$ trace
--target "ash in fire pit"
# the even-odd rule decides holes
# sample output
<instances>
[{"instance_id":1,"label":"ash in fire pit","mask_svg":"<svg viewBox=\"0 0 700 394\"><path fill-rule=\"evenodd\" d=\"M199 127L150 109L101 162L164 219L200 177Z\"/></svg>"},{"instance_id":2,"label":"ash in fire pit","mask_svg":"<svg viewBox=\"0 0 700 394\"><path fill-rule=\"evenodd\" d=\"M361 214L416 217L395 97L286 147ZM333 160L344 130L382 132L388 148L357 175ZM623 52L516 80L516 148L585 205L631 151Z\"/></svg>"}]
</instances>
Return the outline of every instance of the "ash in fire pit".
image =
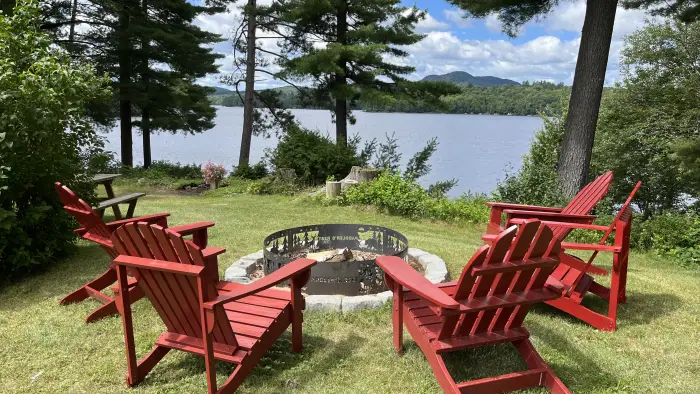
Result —
<instances>
[{"instance_id":1,"label":"ash in fire pit","mask_svg":"<svg viewBox=\"0 0 700 394\"><path fill-rule=\"evenodd\" d=\"M295 259L306 257L320 262L312 268L311 278L305 291L308 294L326 294L357 295L372 294L386 290L382 271L376 266L375 259L380 256L389 255L405 258L408 247L408 241L403 235L393 230L378 226L350 224L325 224L299 227L280 231L272 234L264 240L264 274L268 275Z\"/></svg>"}]
</instances>

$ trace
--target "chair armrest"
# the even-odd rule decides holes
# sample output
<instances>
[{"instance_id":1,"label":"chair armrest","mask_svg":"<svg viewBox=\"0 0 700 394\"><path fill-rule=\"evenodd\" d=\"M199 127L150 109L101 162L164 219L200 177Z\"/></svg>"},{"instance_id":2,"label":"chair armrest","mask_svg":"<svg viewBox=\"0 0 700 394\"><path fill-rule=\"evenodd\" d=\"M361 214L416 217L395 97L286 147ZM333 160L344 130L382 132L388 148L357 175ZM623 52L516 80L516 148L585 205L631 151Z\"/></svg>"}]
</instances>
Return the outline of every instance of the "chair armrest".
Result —
<instances>
[{"instance_id":1,"label":"chair armrest","mask_svg":"<svg viewBox=\"0 0 700 394\"><path fill-rule=\"evenodd\" d=\"M306 259L297 259L274 272L250 284L243 286L236 291L219 296L212 300L203 304L206 309L213 309L222 304L234 301L244 297L249 296L274 286L284 281L302 273L304 271L308 270L318 262L316 260Z\"/></svg>"},{"instance_id":2,"label":"chair armrest","mask_svg":"<svg viewBox=\"0 0 700 394\"><path fill-rule=\"evenodd\" d=\"M532 211L547 212L561 212L563 208L549 207L536 206L516 204L509 203L493 202L487 202L487 205L491 207L503 209L511 209Z\"/></svg>"},{"instance_id":3,"label":"chair armrest","mask_svg":"<svg viewBox=\"0 0 700 394\"><path fill-rule=\"evenodd\" d=\"M212 247L208 247L201 250L202 254L205 259L205 260L209 257L217 256L222 254L226 252L226 248Z\"/></svg>"},{"instance_id":4,"label":"chair armrest","mask_svg":"<svg viewBox=\"0 0 700 394\"><path fill-rule=\"evenodd\" d=\"M588 244L582 243L562 242L562 248L566 250L596 251L609 252L614 253L622 251L622 247L613 245Z\"/></svg>"},{"instance_id":5,"label":"chair armrest","mask_svg":"<svg viewBox=\"0 0 700 394\"><path fill-rule=\"evenodd\" d=\"M541 223L547 225L551 226L564 227L575 229L580 229L596 231L606 231L610 228L607 226L596 225L579 223L562 222L550 221L541 221ZM519 225L521 225L525 223L527 219L516 218L518 219L513 219L508 223Z\"/></svg>"},{"instance_id":6,"label":"chair armrest","mask_svg":"<svg viewBox=\"0 0 700 394\"><path fill-rule=\"evenodd\" d=\"M384 256L376 259L377 265L390 277L397 283L405 287L434 304L443 308L450 309L459 309L460 305L442 290L412 268L401 259L395 256Z\"/></svg>"},{"instance_id":7,"label":"chair armrest","mask_svg":"<svg viewBox=\"0 0 700 394\"><path fill-rule=\"evenodd\" d=\"M188 224L173 227L169 227L169 230L175 231L179 234L184 236L191 235L197 232L202 231L214 226L216 224L213 222L198 222L194 223Z\"/></svg>"},{"instance_id":8,"label":"chair armrest","mask_svg":"<svg viewBox=\"0 0 700 394\"><path fill-rule=\"evenodd\" d=\"M115 221L107 223L106 224L110 231L115 231L119 227L125 224L139 222L146 222L150 224L153 224L162 220L170 216L170 213L161 213L159 214L149 215L132 218ZM77 231L82 229L78 229Z\"/></svg>"},{"instance_id":9,"label":"chair armrest","mask_svg":"<svg viewBox=\"0 0 700 394\"><path fill-rule=\"evenodd\" d=\"M589 224L593 222L597 217L593 215L588 215L566 214L554 212L541 212L535 211L515 210L507 209L503 211L508 215L509 221L515 218L521 218L536 219L554 221L585 223Z\"/></svg>"}]
</instances>

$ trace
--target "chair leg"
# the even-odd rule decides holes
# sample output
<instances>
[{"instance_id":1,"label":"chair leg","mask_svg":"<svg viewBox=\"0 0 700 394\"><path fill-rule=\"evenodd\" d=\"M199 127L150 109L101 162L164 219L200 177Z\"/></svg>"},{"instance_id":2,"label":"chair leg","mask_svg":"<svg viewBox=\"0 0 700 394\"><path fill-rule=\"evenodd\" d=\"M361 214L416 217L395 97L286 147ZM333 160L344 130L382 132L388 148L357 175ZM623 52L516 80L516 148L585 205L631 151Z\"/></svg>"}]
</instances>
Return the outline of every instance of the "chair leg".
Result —
<instances>
[{"instance_id":1,"label":"chair leg","mask_svg":"<svg viewBox=\"0 0 700 394\"><path fill-rule=\"evenodd\" d=\"M394 289L392 303L393 308L392 313L393 339L393 345L397 354L403 354L403 313L404 299L403 286L395 281L393 284Z\"/></svg>"},{"instance_id":2,"label":"chair leg","mask_svg":"<svg viewBox=\"0 0 700 394\"><path fill-rule=\"evenodd\" d=\"M91 323L101 319L105 317L119 313L116 303L115 298L112 301L96 309L88 315L86 319L86 323ZM144 294L139 286L133 286L129 288L129 300L132 304L137 301L143 298ZM116 297L118 290L117 288L115 291L115 297Z\"/></svg>"},{"instance_id":3,"label":"chair leg","mask_svg":"<svg viewBox=\"0 0 700 394\"><path fill-rule=\"evenodd\" d=\"M541 357L528 338L520 341L513 342L513 344L521 355L530 369L533 370L545 370L543 378L539 385L546 387L552 394L571 394L569 390L558 377L554 374L553 370L549 367Z\"/></svg>"},{"instance_id":4,"label":"chair leg","mask_svg":"<svg viewBox=\"0 0 700 394\"><path fill-rule=\"evenodd\" d=\"M127 385L131 387L141 382L154 367L170 350L169 348L156 345L138 364L136 368L137 369L136 373L130 374L127 377Z\"/></svg>"},{"instance_id":5,"label":"chair leg","mask_svg":"<svg viewBox=\"0 0 700 394\"><path fill-rule=\"evenodd\" d=\"M581 320L602 331L614 331L616 328L616 322L607 316L593 311L572 301L567 296L546 302L547 304L552 306Z\"/></svg>"},{"instance_id":6,"label":"chair leg","mask_svg":"<svg viewBox=\"0 0 700 394\"><path fill-rule=\"evenodd\" d=\"M219 389L215 394L229 394L233 393L237 390L254 367L254 363L245 363L237 366L232 374L227 380Z\"/></svg>"},{"instance_id":7,"label":"chair leg","mask_svg":"<svg viewBox=\"0 0 700 394\"><path fill-rule=\"evenodd\" d=\"M86 288L89 287L97 291L101 291L116 282L117 278L116 272L114 269L110 268L92 281L87 283L80 288L65 296L58 304L64 305L82 301L90 297L90 295Z\"/></svg>"}]
</instances>

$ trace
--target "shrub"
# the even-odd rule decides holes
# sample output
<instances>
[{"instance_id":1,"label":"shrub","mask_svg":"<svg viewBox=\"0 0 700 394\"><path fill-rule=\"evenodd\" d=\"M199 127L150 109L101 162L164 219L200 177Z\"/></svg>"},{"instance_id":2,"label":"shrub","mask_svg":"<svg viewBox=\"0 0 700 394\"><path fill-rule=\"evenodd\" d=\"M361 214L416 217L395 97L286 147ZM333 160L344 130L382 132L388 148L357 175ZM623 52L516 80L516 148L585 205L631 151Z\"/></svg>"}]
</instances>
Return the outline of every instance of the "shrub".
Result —
<instances>
[{"instance_id":1,"label":"shrub","mask_svg":"<svg viewBox=\"0 0 700 394\"><path fill-rule=\"evenodd\" d=\"M361 140L357 137L350 139L347 146L337 145L327 136L323 136L319 132L297 127L290 127L288 131L284 134L276 148L267 152L266 158L275 169L289 168L294 170L299 180L305 184L315 185L324 183L329 176L334 176L337 180L345 177L353 166L365 166L371 153L369 150L372 144L366 144L364 149L358 153L358 147Z\"/></svg>"},{"instance_id":2,"label":"shrub","mask_svg":"<svg viewBox=\"0 0 700 394\"><path fill-rule=\"evenodd\" d=\"M127 178L132 178L137 179L144 178L152 180L159 179L163 179L167 178L171 180L176 179L202 179L202 170L200 165L192 164L187 164L173 163L166 161L154 161L148 169L140 166L130 167L123 167L119 166L113 170Z\"/></svg>"},{"instance_id":3,"label":"shrub","mask_svg":"<svg viewBox=\"0 0 700 394\"><path fill-rule=\"evenodd\" d=\"M73 222L63 210L53 184L59 180L88 200L93 197L94 187L90 181L90 169L86 169L89 156L100 150L101 145L86 111L88 104L109 100L109 79L97 76L94 68L85 64L72 64L68 54L53 45L49 37L39 29L41 14L35 2L19 1L12 17L0 13L0 109L0 165L3 175L0 180L0 221L0 276L5 277L26 273L39 267L52 264L72 251Z\"/></svg>"},{"instance_id":4,"label":"shrub","mask_svg":"<svg viewBox=\"0 0 700 394\"><path fill-rule=\"evenodd\" d=\"M453 222L464 221L478 223L483 223L487 221L489 216L489 211L486 205L486 196L466 194L458 198L449 199L443 196L433 197L414 180L402 176L397 172L384 172L376 179L369 182L363 182L353 186L346 190L341 197L340 203L348 205L371 205L393 214L415 218L428 218Z\"/></svg>"},{"instance_id":5,"label":"shrub","mask_svg":"<svg viewBox=\"0 0 700 394\"><path fill-rule=\"evenodd\" d=\"M556 169L559 152L564 133L564 126L566 115L566 107L564 113L555 117L545 114L540 115L544 123L544 128L537 132L531 145L529 153L523 157L522 167L514 174L506 173L504 181L498 183L494 196L496 200L513 203L534 205L557 206L563 203L563 199L558 190Z\"/></svg>"},{"instance_id":6,"label":"shrub","mask_svg":"<svg viewBox=\"0 0 700 394\"><path fill-rule=\"evenodd\" d=\"M292 195L296 193L300 190L296 183L279 180L273 176L269 176L258 180L251 181L247 186L246 193L250 194L265 195L277 194Z\"/></svg>"},{"instance_id":7,"label":"shrub","mask_svg":"<svg viewBox=\"0 0 700 394\"><path fill-rule=\"evenodd\" d=\"M264 162L262 161L252 166L247 165L234 167L234 169L230 176L233 177L245 179L255 180L263 178L267 176L268 172Z\"/></svg>"}]
</instances>

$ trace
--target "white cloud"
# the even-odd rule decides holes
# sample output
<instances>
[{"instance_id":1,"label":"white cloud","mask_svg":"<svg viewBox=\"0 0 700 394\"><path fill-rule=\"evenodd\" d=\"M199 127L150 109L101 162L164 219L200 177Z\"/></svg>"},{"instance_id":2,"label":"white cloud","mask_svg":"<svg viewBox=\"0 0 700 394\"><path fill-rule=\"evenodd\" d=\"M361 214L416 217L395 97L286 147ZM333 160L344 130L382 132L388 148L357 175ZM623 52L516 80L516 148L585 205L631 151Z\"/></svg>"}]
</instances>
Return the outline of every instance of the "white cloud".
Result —
<instances>
[{"instance_id":1,"label":"white cloud","mask_svg":"<svg viewBox=\"0 0 700 394\"><path fill-rule=\"evenodd\" d=\"M464 17L464 13L458 10L454 9L448 9L444 11L444 15L447 20L459 28L468 28L473 27L472 21L469 19Z\"/></svg>"},{"instance_id":2,"label":"white cloud","mask_svg":"<svg viewBox=\"0 0 700 394\"><path fill-rule=\"evenodd\" d=\"M542 21L548 31L558 31L581 32L586 9L586 3L582 0L578 0L574 2L562 4L558 7ZM647 16L643 10L626 10L619 6L616 13L613 35L613 39L620 39L625 36L642 27Z\"/></svg>"},{"instance_id":3,"label":"white cloud","mask_svg":"<svg viewBox=\"0 0 700 394\"><path fill-rule=\"evenodd\" d=\"M426 17L422 20L416 24L416 32L421 33L425 33L434 31L447 30L451 27L449 24L438 20L428 13L426 13Z\"/></svg>"},{"instance_id":4,"label":"white cloud","mask_svg":"<svg viewBox=\"0 0 700 394\"><path fill-rule=\"evenodd\" d=\"M490 32L495 33L500 33L502 30L502 25L500 21L498 19L497 15L493 14L490 15L484 19L484 24L485 26Z\"/></svg>"}]
</instances>

